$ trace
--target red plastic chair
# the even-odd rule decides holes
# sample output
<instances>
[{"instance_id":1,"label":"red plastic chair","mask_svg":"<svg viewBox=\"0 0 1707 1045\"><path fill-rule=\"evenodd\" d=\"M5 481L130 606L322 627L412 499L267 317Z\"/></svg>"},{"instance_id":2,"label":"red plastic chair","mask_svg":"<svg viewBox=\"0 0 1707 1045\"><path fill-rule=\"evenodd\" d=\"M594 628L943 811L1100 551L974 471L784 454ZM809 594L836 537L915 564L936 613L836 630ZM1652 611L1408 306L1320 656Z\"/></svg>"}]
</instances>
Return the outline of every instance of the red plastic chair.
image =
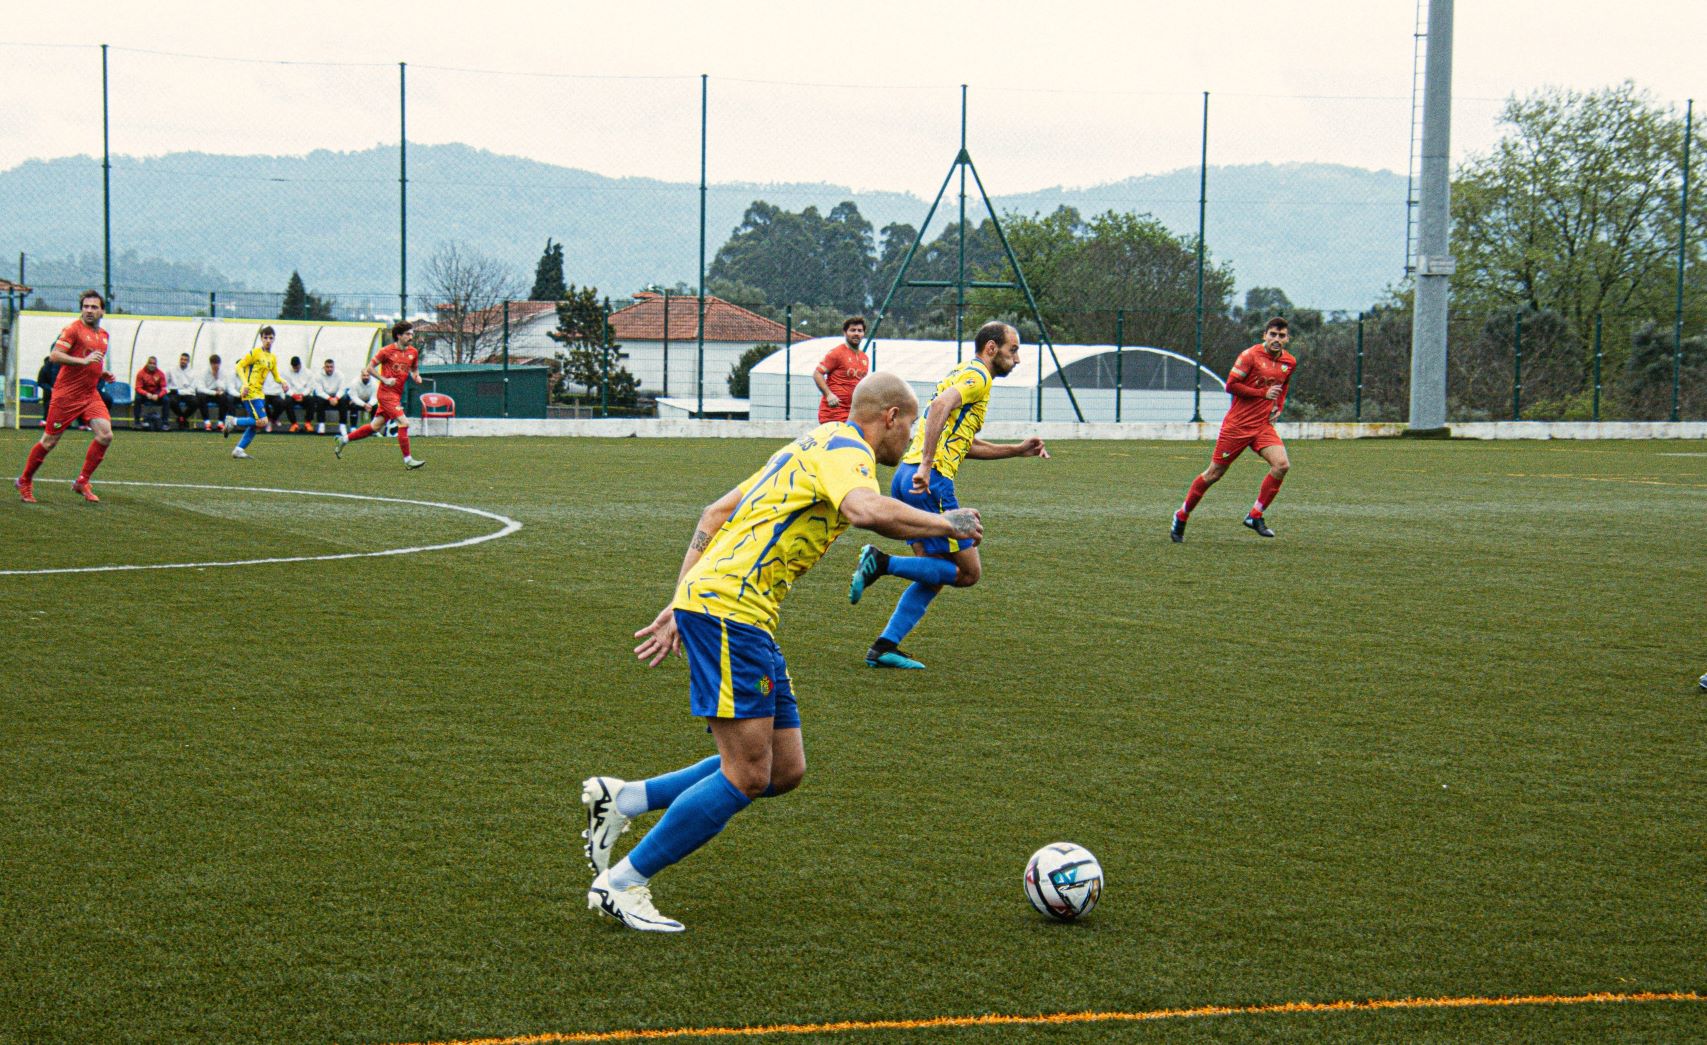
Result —
<instances>
[{"instance_id":1,"label":"red plastic chair","mask_svg":"<svg viewBox=\"0 0 1707 1045\"><path fill-rule=\"evenodd\" d=\"M440 418L446 421L445 435L450 433L450 421L455 418L455 401L450 395L434 392L421 393L419 400L423 435L427 435L427 423L429 419Z\"/></svg>"}]
</instances>

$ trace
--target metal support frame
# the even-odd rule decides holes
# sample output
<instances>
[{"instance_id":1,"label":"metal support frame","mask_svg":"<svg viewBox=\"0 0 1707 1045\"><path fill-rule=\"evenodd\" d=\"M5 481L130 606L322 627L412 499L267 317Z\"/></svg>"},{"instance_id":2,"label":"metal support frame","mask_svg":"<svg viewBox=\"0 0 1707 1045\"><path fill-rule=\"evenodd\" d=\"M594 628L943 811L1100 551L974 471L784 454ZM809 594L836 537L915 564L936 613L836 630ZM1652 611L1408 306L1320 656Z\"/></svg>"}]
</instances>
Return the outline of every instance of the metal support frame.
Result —
<instances>
[{"instance_id":1,"label":"metal support frame","mask_svg":"<svg viewBox=\"0 0 1707 1045\"><path fill-rule=\"evenodd\" d=\"M954 160L874 317L866 343L873 370L877 369L878 332L890 304L900 287L946 288L953 285L957 290L957 347L960 334L959 315L964 306L965 288L1021 290L1038 329L1040 346L1047 350L1078 421L1083 422L1085 418L1058 357L1037 303L965 144L965 85L962 89L962 146ZM964 188L962 189L958 277L955 281L935 280L907 280L907 273L951 182L958 172L964 187L965 174L970 173L1014 276L1013 282L965 280L965 243ZM1041 380L1038 399L1041 405Z\"/></svg>"}]
</instances>

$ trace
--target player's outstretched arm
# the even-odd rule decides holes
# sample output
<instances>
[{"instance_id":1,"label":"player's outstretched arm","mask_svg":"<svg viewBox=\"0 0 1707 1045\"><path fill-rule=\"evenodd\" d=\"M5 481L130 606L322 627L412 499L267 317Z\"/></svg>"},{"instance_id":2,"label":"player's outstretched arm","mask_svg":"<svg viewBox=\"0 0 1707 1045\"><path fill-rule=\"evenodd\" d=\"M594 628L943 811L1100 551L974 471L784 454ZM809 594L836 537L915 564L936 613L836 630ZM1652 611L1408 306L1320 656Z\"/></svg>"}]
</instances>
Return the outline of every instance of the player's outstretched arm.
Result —
<instances>
[{"instance_id":1,"label":"player's outstretched arm","mask_svg":"<svg viewBox=\"0 0 1707 1045\"><path fill-rule=\"evenodd\" d=\"M1001 444L991 443L975 437L967 454L969 458L987 460L1017 457L1037 457L1048 460L1050 456L1042 439L1035 435L1015 444Z\"/></svg>"},{"instance_id":2,"label":"player's outstretched arm","mask_svg":"<svg viewBox=\"0 0 1707 1045\"><path fill-rule=\"evenodd\" d=\"M838 507L841 513L852 525L896 539L908 541L929 537L953 537L963 539L982 540L982 519L976 509L964 508L940 514L922 511L893 498L884 496L866 488L857 488L848 492Z\"/></svg>"}]
</instances>

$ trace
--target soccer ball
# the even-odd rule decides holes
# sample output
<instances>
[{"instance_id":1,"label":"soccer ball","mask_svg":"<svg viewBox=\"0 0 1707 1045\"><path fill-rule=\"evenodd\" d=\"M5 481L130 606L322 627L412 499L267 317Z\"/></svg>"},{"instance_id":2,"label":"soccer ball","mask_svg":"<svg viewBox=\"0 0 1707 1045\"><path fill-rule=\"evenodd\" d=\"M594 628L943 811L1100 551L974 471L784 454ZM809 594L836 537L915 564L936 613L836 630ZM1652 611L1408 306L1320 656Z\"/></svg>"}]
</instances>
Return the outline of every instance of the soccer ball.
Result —
<instances>
[{"instance_id":1,"label":"soccer ball","mask_svg":"<svg viewBox=\"0 0 1707 1045\"><path fill-rule=\"evenodd\" d=\"M1099 901L1103 886L1103 873L1098 860L1086 849L1073 843L1059 842L1044 847L1030 857L1025 870L1024 889L1027 899L1038 912L1062 921L1070 921L1089 913Z\"/></svg>"}]
</instances>

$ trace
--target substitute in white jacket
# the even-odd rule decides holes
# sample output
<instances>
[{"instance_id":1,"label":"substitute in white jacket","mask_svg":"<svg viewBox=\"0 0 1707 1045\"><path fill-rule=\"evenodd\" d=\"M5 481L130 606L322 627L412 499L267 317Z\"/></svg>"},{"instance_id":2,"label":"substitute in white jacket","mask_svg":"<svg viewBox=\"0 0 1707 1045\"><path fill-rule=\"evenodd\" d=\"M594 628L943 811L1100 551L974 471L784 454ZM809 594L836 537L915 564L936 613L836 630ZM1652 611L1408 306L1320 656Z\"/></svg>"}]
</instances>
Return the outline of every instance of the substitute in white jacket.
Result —
<instances>
[{"instance_id":1,"label":"substitute in white jacket","mask_svg":"<svg viewBox=\"0 0 1707 1045\"><path fill-rule=\"evenodd\" d=\"M167 371L167 404L180 429L188 427L190 416L197 411L199 402L197 391L197 375L190 361L189 353L181 353L176 368Z\"/></svg>"},{"instance_id":2,"label":"substitute in white jacket","mask_svg":"<svg viewBox=\"0 0 1707 1045\"><path fill-rule=\"evenodd\" d=\"M310 392L306 401L308 405L308 418L317 433L325 433L327 413L331 414L335 425L346 426L353 415L345 395L345 389L348 383L346 376L336 367L334 360L329 358L324 360L321 368L314 372L310 385Z\"/></svg>"},{"instance_id":3,"label":"substitute in white jacket","mask_svg":"<svg viewBox=\"0 0 1707 1045\"><path fill-rule=\"evenodd\" d=\"M226 416L235 412L241 390L234 373L224 365L220 356L216 354L209 357L209 366L198 376L196 389L199 407L202 413L204 429L211 430Z\"/></svg>"}]
</instances>

